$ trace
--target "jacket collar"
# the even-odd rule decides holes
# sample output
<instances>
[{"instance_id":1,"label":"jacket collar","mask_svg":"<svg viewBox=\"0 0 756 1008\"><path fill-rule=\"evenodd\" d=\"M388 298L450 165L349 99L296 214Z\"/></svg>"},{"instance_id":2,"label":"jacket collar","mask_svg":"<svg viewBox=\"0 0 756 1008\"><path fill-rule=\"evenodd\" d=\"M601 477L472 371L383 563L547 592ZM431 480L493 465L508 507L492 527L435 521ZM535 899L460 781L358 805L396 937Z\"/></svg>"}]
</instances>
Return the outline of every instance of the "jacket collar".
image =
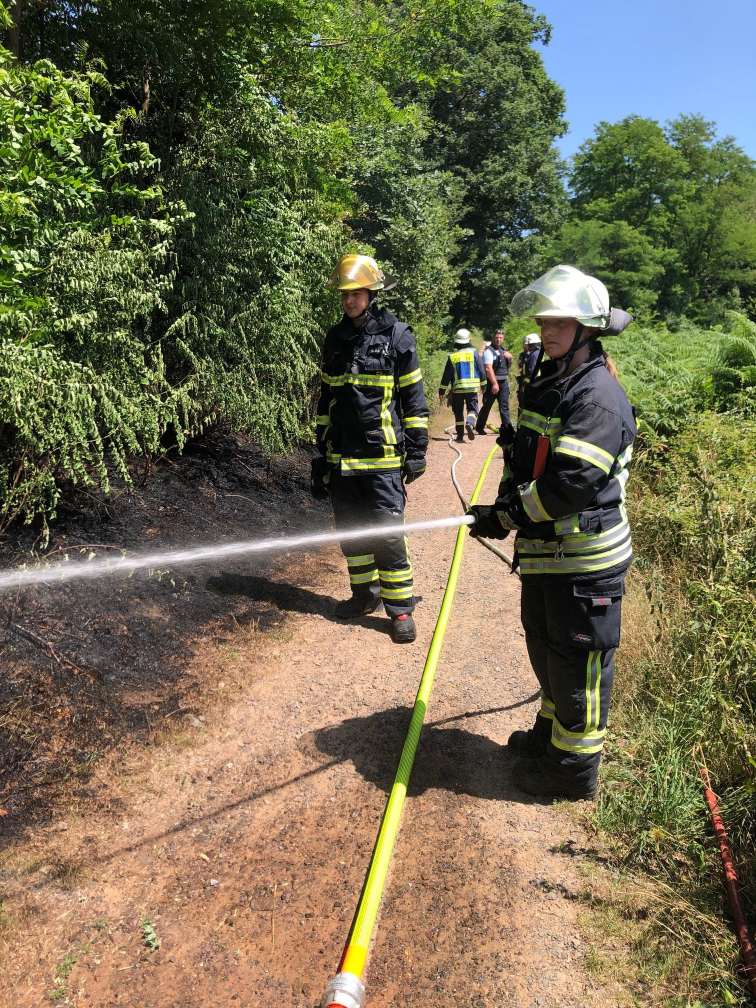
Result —
<instances>
[{"instance_id":1,"label":"jacket collar","mask_svg":"<svg viewBox=\"0 0 756 1008\"><path fill-rule=\"evenodd\" d=\"M374 302L368 308L365 314L365 320L361 328L356 329L349 318L345 314L336 327L336 332L340 338L349 341L389 331L393 328L397 321L396 317L386 309L379 306Z\"/></svg>"},{"instance_id":2,"label":"jacket collar","mask_svg":"<svg viewBox=\"0 0 756 1008\"><path fill-rule=\"evenodd\" d=\"M599 367L605 367L602 353L598 353L569 374L560 374L558 369L559 361L548 361L542 367L538 381L529 385L523 401L526 408L538 406L539 411L545 411L552 416L570 389L574 388L585 376Z\"/></svg>"}]
</instances>

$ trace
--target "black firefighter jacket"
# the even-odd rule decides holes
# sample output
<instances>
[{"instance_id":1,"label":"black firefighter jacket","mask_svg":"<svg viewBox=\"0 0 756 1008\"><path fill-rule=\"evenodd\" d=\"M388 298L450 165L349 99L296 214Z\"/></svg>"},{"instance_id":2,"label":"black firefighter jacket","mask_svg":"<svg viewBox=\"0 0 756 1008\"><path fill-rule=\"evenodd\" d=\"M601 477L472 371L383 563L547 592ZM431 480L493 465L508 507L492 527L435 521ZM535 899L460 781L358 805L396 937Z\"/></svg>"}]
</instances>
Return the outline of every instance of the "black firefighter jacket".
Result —
<instances>
[{"instance_id":1,"label":"black firefighter jacket","mask_svg":"<svg viewBox=\"0 0 756 1008\"><path fill-rule=\"evenodd\" d=\"M317 412L317 445L330 463L339 467L342 473L376 473L402 469L405 457L417 462L424 459L428 443L428 411L414 337L409 326L399 321L387 310L374 304L368 310L366 323L358 332L346 316L327 332L324 345L322 383Z\"/></svg>"},{"instance_id":2,"label":"black firefighter jacket","mask_svg":"<svg viewBox=\"0 0 756 1008\"><path fill-rule=\"evenodd\" d=\"M537 381L526 389L513 446L505 451L505 470L495 507L503 524L518 527L517 550L522 574L571 574L584 578L595 574L618 573L627 568L632 556L630 533L625 506L625 488L636 429L633 411L620 385L607 370L601 352L566 377L549 381L549 372L557 369L551 361L545 364ZM542 475L533 478L539 437L547 451Z\"/></svg>"}]
</instances>

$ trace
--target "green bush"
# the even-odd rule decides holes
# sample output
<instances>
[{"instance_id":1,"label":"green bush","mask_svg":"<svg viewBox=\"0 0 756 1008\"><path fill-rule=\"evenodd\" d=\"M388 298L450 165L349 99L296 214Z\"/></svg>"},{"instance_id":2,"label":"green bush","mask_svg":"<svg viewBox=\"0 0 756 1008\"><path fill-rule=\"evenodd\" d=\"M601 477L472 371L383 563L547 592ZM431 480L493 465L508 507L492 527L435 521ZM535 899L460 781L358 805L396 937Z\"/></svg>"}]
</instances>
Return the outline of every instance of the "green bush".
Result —
<instances>
[{"instance_id":1,"label":"green bush","mask_svg":"<svg viewBox=\"0 0 756 1008\"><path fill-rule=\"evenodd\" d=\"M741 314L734 312L727 312L728 333L720 342L712 369L712 389L715 402L722 408L736 408L741 414L756 415L756 405L754 391L756 387L756 324Z\"/></svg>"},{"instance_id":2,"label":"green bush","mask_svg":"<svg viewBox=\"0 0 756 1008\"><path fill-rule=\"evenodd\" d=\"M165 332L166 362L173 383L191 382L196 412L202 416L222 415L234 429L252 432L269 452L282 451L296 441L309 414L312 388L319 366L318 336L337 310L339 301L324 285L345 240L344 230L324 201L307 183L308 165L320 163L332 139L327 132L299 124L276 108L252 77L245 77L235 98L222 109L208 109L197 124L193 141L184 147L165 185L186 202L191 214L176 238L179 270L169 306L172 321Z\"/></svg>"},{"instance_id":3,"label":"green bush","mask_svg":"<svg viewBox=\"0 0 756 1008\"><path fill-rule=\"evenodd\" d=\"M721 866L714 848L698 770L703 757L710 770L734 848L748 911L756 912L756 749L756 610L754 592L756 585L756 422L740 413L735 396L721 396L712 377L735 343L740 355L726 358L742 367L749 354L741 352L743 336L699 331L683 325L678 333L644 331L642 341L634 342L635 326L615 348L623 376L628 375L631 394L640 401L641 437L629 498L637 563L631 582L645 603L625 627L613 721L617 745L608 753L604 788L596 817L598 825L622 836L630 862L644 866L669 887L657 908L659 932L671 953L664 968L673 973L685 962L696 962L676 1003L689 1005L697 995L730 1004L746 1003L734 977L738 948L717 923L721 902ZM653 367L640 360L647 337L652 337ZM728 321L743 332L742 316Z\"/></svg>"},{"instance_id":4,"label":"green bush","mask_svg":"<svg viewBox=\"0 0 756 1008\"><path fill-rule=\"evenodd\" d=\"M106 124L94 111L92 89L106 86L99 73L64 75L48 61L22 68L0 47L0 74L6 86L0 90L0 188L4 212L0 230L0 529L19 516L27 519L54 512L62 481L108 488L108 459L124 476L129 455L156 450L162 433L172 424L179 436L189 427L190 402L185 389L170 386L154 324L164 310L175 276L174 235L184 213L181 207L168 207L152 180L157 166L145 145L124 140L122 120Z\"/></svg>"}]
</instances>

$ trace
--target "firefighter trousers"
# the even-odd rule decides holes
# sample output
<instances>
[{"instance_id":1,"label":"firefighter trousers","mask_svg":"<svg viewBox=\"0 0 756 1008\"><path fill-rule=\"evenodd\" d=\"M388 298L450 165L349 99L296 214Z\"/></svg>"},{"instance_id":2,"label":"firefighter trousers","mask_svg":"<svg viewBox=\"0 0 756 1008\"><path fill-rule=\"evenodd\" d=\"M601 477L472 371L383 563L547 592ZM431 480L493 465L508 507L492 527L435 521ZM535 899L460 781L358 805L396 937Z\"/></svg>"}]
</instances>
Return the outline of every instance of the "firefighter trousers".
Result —
<instances>
[{"instance_id":1,"label":"firefighter trousers","mask_svg":"<svg viewBox=\"0 0 756 1008\"><path fill-rule=\"evenodd\" d=\"M622 596L624 592L623 572L618 575L575 578L563 575L526 575L522 577L521 611L529 657L541 688L541 706L534 730L547 741L545 762L552 776L567 783L594 785L603 749L614 675L614 657L620 638Z\"/></svg>"},{"instance_id":2,"label":"firefighter trousers","mask_svg":"<svg viewBox=\"0 0 756 1008\"><path fill-rule=\"evenodd\" d=\"M391 617L414 611L415 605L411 563L408 555L406 537L398 535L387 537L368 537L343 543L341 549L347 561L351 588L354 596L381 597L387 614ZM329 486L336 529L344 530L366 525L395 524L402 523L406 497L400 471L345 474L337 470L332 474Z\"/></svg>"},{"instance_id":3,"label":"firefighter trousers","mask_svg":"<svg viewBox=\"0 0 756 1008\"><path fill-rule=\"evenodd\" d=\"M478 416L478 394L474 392L464 393L453 392L451 398L451 403L455 421L456 432L458 436L464 435L465 425L465 408L467 411L467 418L466 422L468 426L474 427Z\"/></svg>"},{"instance_id":4,"label":"firefighter trousers","mask_svg":"<svg viewBox=\"0 0 756 1008\"><path fill-rule=\"evenodd\" d=\"M490 385L486 386L483 394L482 405L477 419L476 428L479 433L483 433L493 404L498 401L499 410L502 427L510 424L509 401L509 384L507 378L498 379L499 393L493 393L490 389Z\"/></svg>"}]
</instances>

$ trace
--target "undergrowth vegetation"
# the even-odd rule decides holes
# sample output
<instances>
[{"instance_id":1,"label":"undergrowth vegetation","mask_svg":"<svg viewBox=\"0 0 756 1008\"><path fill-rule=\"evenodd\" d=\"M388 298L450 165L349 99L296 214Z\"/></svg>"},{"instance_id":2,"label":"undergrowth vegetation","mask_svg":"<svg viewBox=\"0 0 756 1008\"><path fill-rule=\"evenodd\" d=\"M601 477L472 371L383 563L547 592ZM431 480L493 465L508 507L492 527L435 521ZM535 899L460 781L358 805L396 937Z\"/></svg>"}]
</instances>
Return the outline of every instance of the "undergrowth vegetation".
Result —
<instances>
[{"instance_id":1,"label":"undergrowth vegetation","mask_svg":"<svg viewBox=\"0 0 756 1008\"><path fill-rule=\"evenodd\" d=\"M720 859L714 847L698 769L704 759L719 797L741 878L747 915L756 915L756 677L756 522L756 411L753 400L756 324L733 312L721 328L706 331L684 323L676 332L634 326L610 347L620 366L621 377L639 411L640 423L630 500L636 559L623 638L614 721L616 742L606 764L605 786L597 813L597 825L624 838L628 862L652 873L657 883L652 927L645 938L644 966L680 993L675 1005L745 1004L745 994L734 979L739 956L736 942L725 928Z\"/></svg>"}]
</instances>

